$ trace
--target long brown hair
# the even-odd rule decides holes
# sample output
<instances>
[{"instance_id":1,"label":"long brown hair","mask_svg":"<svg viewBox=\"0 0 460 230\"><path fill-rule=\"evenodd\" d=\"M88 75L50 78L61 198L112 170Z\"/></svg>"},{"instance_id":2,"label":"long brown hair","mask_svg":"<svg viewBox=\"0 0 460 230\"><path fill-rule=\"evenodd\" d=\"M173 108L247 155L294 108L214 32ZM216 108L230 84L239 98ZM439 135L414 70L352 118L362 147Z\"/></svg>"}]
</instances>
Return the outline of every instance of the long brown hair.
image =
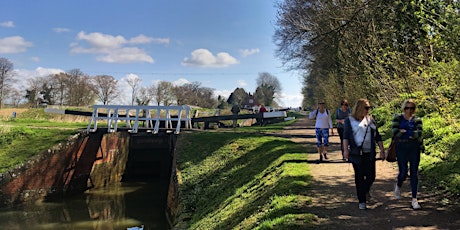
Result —
<instances>
[{"instance_id":1,"label":"long brown hair","mask_svg":"<svg viewBox=\"0 0 460 230\"><path fill-rule=\"evenodd\" d=\"M370 104L369 100L362 98L358 100L353 107L352 113L351 116L352 116L357 120L362 120L366 109L365 107L369 105L367 104L371 105Z\"/></svg>"}]
</instances>

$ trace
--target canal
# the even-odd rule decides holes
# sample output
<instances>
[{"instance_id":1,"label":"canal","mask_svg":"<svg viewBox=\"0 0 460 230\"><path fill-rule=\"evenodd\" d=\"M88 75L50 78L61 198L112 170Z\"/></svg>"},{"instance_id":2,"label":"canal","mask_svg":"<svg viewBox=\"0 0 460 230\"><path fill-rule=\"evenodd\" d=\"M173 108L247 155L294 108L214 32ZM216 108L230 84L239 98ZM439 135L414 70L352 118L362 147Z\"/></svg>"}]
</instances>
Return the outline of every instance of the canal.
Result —
<instances>
[{"instance_id":1,"label":"canal","mask_svg":"<svg viewBox=\"0 0 460 230\"><path fill-rule=\"evenodd\" d=\"M116 229L126 229L130 227L140 227L143 225L145 229L159 229L164 230L169 228L165 215L165 211L167 191L169 181L156 180L158 181L138 182L124 182L117 185L113 185L98 189L91 189L81 194L73 196L57 201L45 201L13 208L4 209L0 209L0 229L92 229L96 230L105 229L109 230Z\"/></svg>"}]
</instances>

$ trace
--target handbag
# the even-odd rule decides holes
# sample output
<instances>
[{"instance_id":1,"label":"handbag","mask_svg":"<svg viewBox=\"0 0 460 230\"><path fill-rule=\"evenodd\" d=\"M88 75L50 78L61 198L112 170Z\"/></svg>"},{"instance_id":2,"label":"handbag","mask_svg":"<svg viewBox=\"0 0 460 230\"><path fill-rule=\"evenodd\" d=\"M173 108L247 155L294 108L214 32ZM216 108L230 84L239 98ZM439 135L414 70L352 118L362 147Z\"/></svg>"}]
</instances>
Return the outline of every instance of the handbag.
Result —
<instances>
[{"instance_id":1,"label":"handbag","mask_svg":"<svg viewBox=\"0 0 460 230\"><path fill-rule=\"evenodd\" d=\"M397 160L396 157L396 138L397 137L393 138L388 149L387 150L386 155L385 157L386 161L391 162L395 162Z\"/></svg>"}]
</instances>

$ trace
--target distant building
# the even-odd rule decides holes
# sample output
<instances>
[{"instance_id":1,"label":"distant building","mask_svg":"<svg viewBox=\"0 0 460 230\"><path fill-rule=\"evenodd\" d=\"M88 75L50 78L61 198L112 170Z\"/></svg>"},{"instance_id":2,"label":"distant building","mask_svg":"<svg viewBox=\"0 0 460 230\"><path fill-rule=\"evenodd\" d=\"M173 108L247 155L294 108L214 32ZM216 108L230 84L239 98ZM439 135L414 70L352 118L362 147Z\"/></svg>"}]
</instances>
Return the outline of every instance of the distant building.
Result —
<instances>
[{"instance_id":1,"label":"distant building","mask_svg":"<svg viewBox=\"0 0 460 230\"><path fill-rule=\"evenodd\" d=\"M255 107L259 107L261 105L254 97L250 92L248 95L248 99L244 102L242 104L242 108L247 109L251 109L251 110Z\"/></svg>"}]
</instances>

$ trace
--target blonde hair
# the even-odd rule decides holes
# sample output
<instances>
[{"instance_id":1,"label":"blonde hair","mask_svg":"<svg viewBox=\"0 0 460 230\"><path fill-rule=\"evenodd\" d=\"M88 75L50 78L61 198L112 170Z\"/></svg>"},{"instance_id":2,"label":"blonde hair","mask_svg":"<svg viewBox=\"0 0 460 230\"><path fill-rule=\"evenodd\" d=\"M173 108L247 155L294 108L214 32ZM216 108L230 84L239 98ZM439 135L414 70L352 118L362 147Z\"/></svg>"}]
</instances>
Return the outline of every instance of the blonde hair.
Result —
<instances>
[{"instance_id":1,"label":"blonde hair","mask_svg":"<svg viewBox=\"0 0 460 230\"><path fill-rule=\"evenodd\" d=\"M357 120L361 120L363 119L363 115L366 109L364 108L369 105L368 104L370 105L369 100L362 98L358 100L353 107L352 113L351 116L352 116Z\"/></svg>"},{"instance_id":2,"label":"blonde hair","mask_svg":"<svg viewBox=\"0 0 460 230\"><path fill-rule=\"evenodd\" d=\"M412 99L406 99L401 105L401 109L404 110L404 109L407 105L408 104L413 104L415 108L417 107L415 101Z\"/></svg>"}]
</instances>

